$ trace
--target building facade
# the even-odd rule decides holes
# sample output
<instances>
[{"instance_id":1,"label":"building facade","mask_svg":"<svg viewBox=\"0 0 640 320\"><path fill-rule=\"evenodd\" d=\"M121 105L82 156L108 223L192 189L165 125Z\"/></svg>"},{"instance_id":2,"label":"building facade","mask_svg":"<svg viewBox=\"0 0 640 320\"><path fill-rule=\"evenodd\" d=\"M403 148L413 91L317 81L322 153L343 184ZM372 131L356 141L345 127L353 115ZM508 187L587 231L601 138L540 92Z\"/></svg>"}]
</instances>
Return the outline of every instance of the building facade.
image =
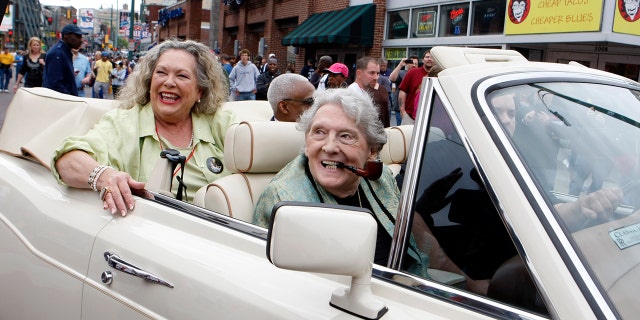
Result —
<instances>
[{"instance_id":1,"label":"building facade","mask_svg":"<svg viewBox=\"0 0 640 320\"><path fill-rule=\"evenodd\" d=\"M418 1L388 0L383 46L384 54L390 61L396 61L411 54L421 56L426 49L438 45L491 47L517 50L530 60L566 63L570 61L576 61L586 66L616 73L638 81L640 76L640 17L637 0L497 0L467 1Z\"/></svg>"},{"instance_id":2,"label":"building facade","mask_svg":"<svg viewBox=\"0 0 640 320\"><path fill-rule=\"evenodd\" d=\"M517 50L533 61L563 62L576 61L590 67L606 70L639 80L640 72L640 12L637 16L638 0L465 0L461 1L417 0L339 0L325 1L271 0L223 0L219 2L217 28L209 28L210 12L206 7L211 2L199 0L186 0L164 8L159 12L156 42L172 37L196 39L230 55L236 55L240 49L248 49L255 55L276 54L282 71L288 62L295 62L296 72L300 70L307 59L327 55L350 66L360 56L386 57L392 67L401 59L413 54L421 56L426 49L439 45L489 47ZM215 43L210 43L209 30L218 30ZM163 20L162 13L169 16Z\"/></svg>"},{"instance_id":3,"label":"building facade","mask_svg":"<svg viewBox=\"0 0 640 320\"><path fill-rule=\"evenodd\" d=\"M308 58L317 58L323 55L331 55L334 61L341 61L350 66L360 57L365 55L382 56L382 38L386 7L386 0L353 1L345 0L322 1L274 0L251 0L235 1L223 1L221 6L222 12L219 23L218 44L220 51L235 56L240 49L248 49L252 54L265 56L273 52L278 59L280 70L284 70L287 63L294 62L298 72L304 65Z\"/></svg>"}]
</instances>

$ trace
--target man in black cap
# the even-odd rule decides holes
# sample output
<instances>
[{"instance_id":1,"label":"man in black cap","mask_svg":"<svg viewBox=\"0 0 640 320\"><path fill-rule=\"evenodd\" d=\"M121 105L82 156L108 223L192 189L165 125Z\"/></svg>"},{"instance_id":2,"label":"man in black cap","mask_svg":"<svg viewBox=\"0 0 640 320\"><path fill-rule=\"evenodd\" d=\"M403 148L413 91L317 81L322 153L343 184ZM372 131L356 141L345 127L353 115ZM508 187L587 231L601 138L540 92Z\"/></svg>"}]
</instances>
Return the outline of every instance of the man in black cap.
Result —
<instances>
[{"instance_id":1,"label":"man in black cap","mask_svg":"<svg viewBox=\"0 0 640 320\"><path fill-rule=\"evenodd\" d=\"M45 67L43 79L43 86L50 89L66 94L78 96L78 93L75 81L75 74L73 64L73 57L71 49L79 49L82 44L82 36L88 34L80 29L77 25L69 24L62 28L61 33L62 37L60 41L50 48L45 57Z\"/></svg>"}]
</instances>

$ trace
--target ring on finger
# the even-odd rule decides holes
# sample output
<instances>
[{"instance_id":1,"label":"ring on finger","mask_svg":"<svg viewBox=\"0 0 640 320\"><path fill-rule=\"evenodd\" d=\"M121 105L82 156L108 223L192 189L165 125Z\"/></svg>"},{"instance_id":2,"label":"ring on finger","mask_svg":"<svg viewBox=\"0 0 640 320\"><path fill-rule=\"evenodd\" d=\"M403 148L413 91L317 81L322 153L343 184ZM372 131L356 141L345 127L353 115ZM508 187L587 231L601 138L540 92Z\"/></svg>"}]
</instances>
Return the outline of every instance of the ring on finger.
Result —
<instances>
[{"instance_id":1,"label":"ring on finger","mask_svg":"<svg viewBox=\"0 0 640 320\"><path fill-rule=\"evenodd\" d=\"M106 185L105 188L104 186L100 192L100 198L103 202L104 201L107 195L111 193L111 191Z\"/></svg>"}]
</instances>

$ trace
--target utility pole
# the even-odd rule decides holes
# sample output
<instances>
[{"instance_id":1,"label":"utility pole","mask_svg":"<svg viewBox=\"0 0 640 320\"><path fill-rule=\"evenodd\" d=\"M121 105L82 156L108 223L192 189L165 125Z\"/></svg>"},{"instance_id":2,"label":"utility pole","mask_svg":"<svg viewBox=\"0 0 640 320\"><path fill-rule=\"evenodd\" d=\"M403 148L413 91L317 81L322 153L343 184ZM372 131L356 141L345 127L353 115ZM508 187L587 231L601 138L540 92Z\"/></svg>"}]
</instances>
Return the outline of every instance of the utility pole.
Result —
<instances>
[{"instance_id":1,"label":"utility pole","mask_svg":"<svg viewBox=\"0 0 640 320\"><path fill-rule=\"evenodd\" d=\"M210 17L210 21L209 44L210 48L215 49L219 49L218 40L218 31L220 7L220 0L211 0Z\"/></svg>"},{"instance_id":2,"label":"utility pole","mask_svg":"<svg viewBox=\"0 0 640 320\"><path fill-rule=\"evenodd\" d=\"M129 42L133 41L134 37L134 25L135 21L134 20L134 16L135 0L131 0L131 6L130 19ZM131 61L133 57L133 50L128 49L128 60Z\"/></svg>"},{"instance_id":3,"label":"utility pole","mask_svg":"<svg viewBox=\"0 0 640 320\"><path fill-rule=\"evenodd\" d=\"M111 34L109 36L111 37L111 41L113 41L113 29L114 31L113 24L113 6L112 4L111 11L110 26L110 30L109 30ZM108 42L107 44L107 50L108 48Z\"/></svg>"}]
</instances>

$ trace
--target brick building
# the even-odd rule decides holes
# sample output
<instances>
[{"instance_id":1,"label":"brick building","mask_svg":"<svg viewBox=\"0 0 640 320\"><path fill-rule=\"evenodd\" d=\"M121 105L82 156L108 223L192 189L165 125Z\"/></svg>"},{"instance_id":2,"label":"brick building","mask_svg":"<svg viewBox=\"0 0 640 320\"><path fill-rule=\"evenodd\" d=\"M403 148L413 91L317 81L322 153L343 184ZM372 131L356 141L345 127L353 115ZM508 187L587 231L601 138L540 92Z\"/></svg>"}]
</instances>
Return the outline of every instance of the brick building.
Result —
<instances>
[{"instance_id":1,"label":"brick building","mask_svg":"<svg viewBox=\"0 0 640 320\"><path fill-rule=\"evenodd\" d=\"M158 43L170 38L187 39L196 40L206 44L209 40L208 30L202 28L202 23L208 23L210 19L210 8L204 6L209 5L201 0L187 0L174 4L176 5L167 6L161 9L155 6L149 6L150 16L150 21L157 21L155 40Z\"/></svg>"},{"instance_id":2,"label":"brick building","mask_svg":"<svg viewBox=\"0 0 640 320\"><path fill-rule=\"evenodd\" d=\"M239 50L246 48L254 55L275 53L278 58L281 70L285 69L287 62L294 62L298 73L308 58L317 58L323 55L330 55L335 60L351 65L360 57L367 55L378 57L382 54L382 38L373 36L383 34L386 9L385 0L352 1L346 0L317 1L281 0L247 0L243 1L228 1L229 5L222 3L219 25L218 45L221 52L233 55Z\"/></svg>"}]
</instances>

